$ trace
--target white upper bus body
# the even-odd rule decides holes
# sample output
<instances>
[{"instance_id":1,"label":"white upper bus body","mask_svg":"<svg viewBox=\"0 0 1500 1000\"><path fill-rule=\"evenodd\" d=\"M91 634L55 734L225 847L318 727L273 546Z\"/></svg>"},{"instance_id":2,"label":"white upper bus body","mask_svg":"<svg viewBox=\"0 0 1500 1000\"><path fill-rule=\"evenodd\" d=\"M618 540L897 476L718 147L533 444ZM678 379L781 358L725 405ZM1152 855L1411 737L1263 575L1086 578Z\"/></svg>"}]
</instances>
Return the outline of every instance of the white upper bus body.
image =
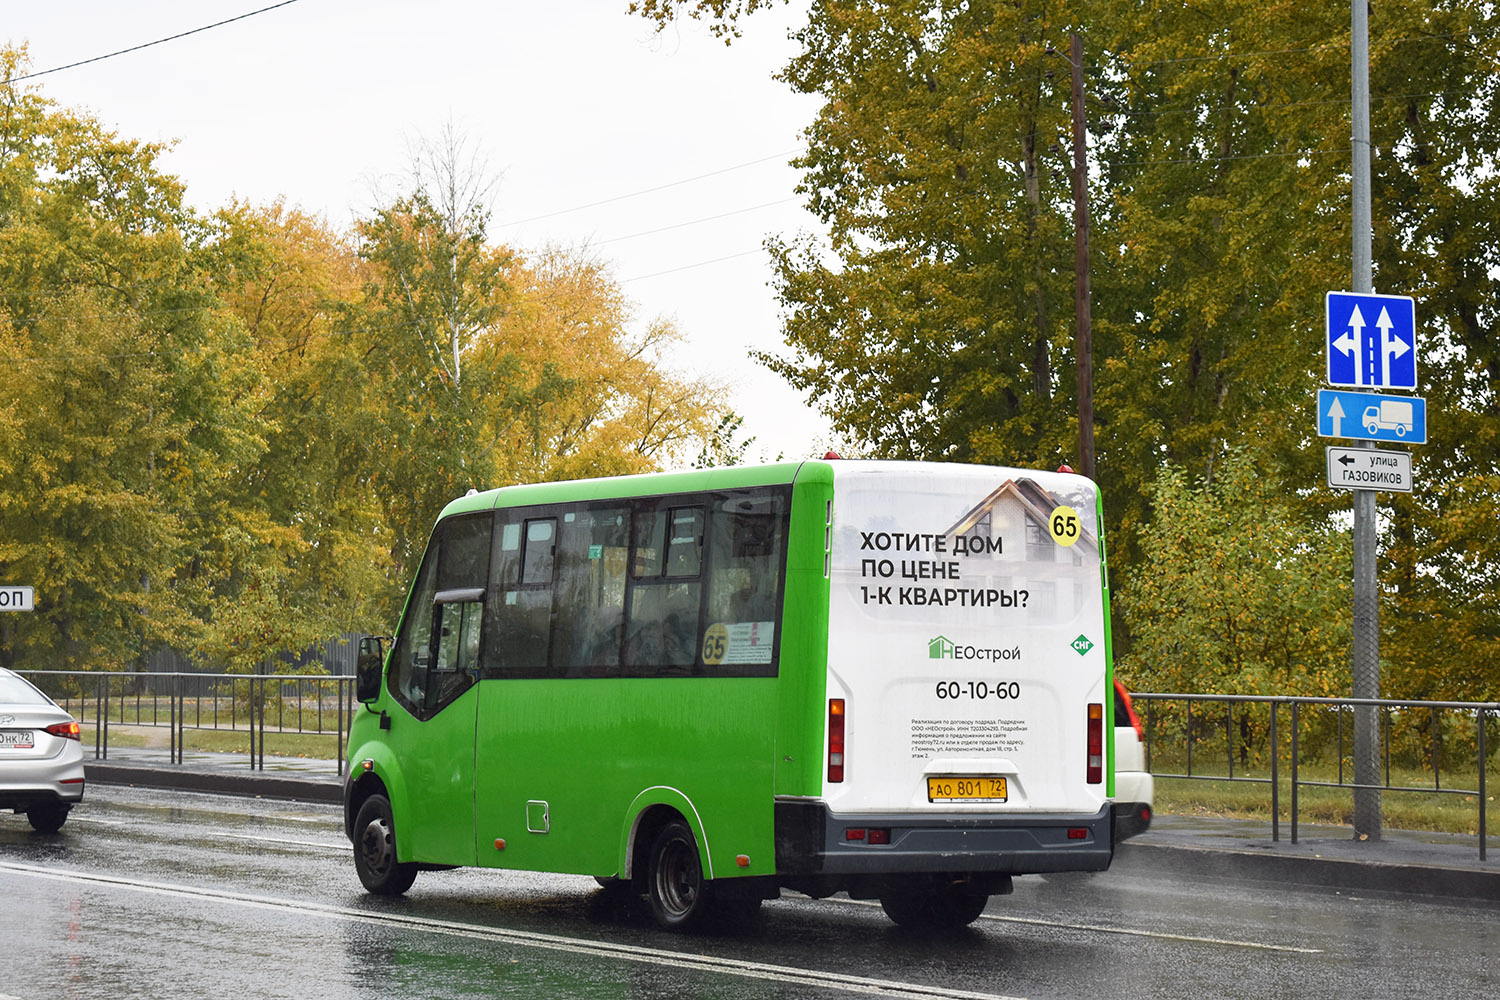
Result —
<instances>
[{"instance_id":1,"label":"white upper bus body","mask_svg":"<svg viewBox=\"0 0 1500 1000\"><path fill-rule=\"evenodd\" d=\"M842 703L843 753L825 783L824 871L969 870L1012 873L1105 868L1111 858L1108 706L1111 700L1107 596L1096 486L1082 476L991 467L885 462L835 463L827 696Z\"/></svg>"}]
</instances>

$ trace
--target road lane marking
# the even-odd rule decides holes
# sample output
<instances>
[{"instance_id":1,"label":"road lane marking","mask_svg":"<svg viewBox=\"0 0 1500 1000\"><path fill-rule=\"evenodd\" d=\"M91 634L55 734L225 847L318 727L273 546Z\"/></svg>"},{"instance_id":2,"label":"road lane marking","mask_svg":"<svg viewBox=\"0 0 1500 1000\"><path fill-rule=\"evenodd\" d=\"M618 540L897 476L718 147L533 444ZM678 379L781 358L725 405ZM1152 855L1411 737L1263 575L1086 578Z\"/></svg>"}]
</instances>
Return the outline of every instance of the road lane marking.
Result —
<instances>
[{"instance_id":1,"label":"road lane marking","mask_svg":"<svg viewBox=\"0 0 1500 1000\"><path fill-rule=\"evenodd\" d=\"M226 833L219 833L214 835L214 839L230 839L279 845L286 845L315 848L321 850L343 854L350 853L353 847L347 842L341 845L320 842L273 837Z\"/></svg>"},{"instance_id":2,"label":"road lane marking","mask_svg":"<svg viewBox=\"0 0 1500 1000\"><path fill-rule=\"evenodd\" d=\"M524 931L401 914L389 914L330 905L257 896L207 888L135 880L94 873L0 861L0 871L81 885L105 886L170 897L199 899L284 913L316 914L358 923L404 927L450 936L506 943L512 945L761 980L781 982L836 991L912 1000L1023 1000L1014 997L878 979L712 956Z\"/></svg>"},{"instance_id":3,"label":"road lane marking","mask_svg":"<svg viewBox=\"0 0 1500 1000\"><path fill-rule=\"evenodd\" d=\"M1322 949L1280 945L1260 942L1187 935L1120 927L1063 922L1043 919L983 914L979 919L987 921L1129 936L1258 950L1302 954L1322 954ZM879 902L835 899L828 901L860 906L879 906Z\"/></svg>"},{"instance_id":4,"label":"road lane marking","mask_svg":"<svg viewBox=\"0 0 1500 1000\"><path fill-rule=\"evenodd\" d=\"M351 848L347 841L341 844L268 836L261 836L223 832L213 834L209 839L218 840L229 839L283 846L305 847L342 854L350 852ZM121 820L110 820L97 817L79 817L71 819L72 824L101 825L116 827L125 826L143 826L143 824ZM191 836L171 838L163 836L159 839L173 839L185 842L201 842L205 837L201 830Z\"/></svg>"},{"instance_id":5,"label":"road lane marking","mask_svg":"<svg viewBox=\"0 0 1500 1000\"><path fill-rule=\"evenodd\" d=\"M1322 949L1280 945L1259 942L1168 933L1129 928L1068 923L1034 918L983 915L982 919L1001 922L1131 936L1279 952L1303 954L1322 954Z\"/></svg>"}]
</instances>

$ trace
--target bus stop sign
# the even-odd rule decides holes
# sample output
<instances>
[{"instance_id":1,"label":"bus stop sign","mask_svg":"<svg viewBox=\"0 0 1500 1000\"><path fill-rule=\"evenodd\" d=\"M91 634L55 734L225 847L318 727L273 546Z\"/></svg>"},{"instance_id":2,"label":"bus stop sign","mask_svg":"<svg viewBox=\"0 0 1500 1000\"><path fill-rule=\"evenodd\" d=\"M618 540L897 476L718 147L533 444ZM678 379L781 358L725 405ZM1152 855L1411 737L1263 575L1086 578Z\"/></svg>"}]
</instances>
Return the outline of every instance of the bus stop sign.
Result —
<instances>
[{"instance_id":1,"label":"bus stop sign","mask_svg":"<svg viewBox=\"0 0 1500 1000\"><path fill-rule=\"evenodd\" d=\"M0 585L0 611L33 611L35 607L34 602L34 587L27 585Z\"/></svg>"}]
</instances>

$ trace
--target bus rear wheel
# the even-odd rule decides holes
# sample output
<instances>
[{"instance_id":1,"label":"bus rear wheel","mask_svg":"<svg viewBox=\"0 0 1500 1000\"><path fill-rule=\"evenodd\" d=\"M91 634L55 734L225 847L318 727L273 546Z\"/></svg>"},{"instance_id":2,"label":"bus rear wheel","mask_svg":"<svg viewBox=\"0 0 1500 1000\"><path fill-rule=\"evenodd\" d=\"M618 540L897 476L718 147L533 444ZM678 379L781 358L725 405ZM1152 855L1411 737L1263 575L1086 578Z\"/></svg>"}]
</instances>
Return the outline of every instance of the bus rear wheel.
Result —
<instances>
[{"instance_id":1,"label":"bus rear wheel","mask_svg":"<svg viewBox=\"0 0 1500 1000\"><path fill-rule=\"evenodd\" d=\"M383 895L400 895L412 886L417 873L416 863L398 863L392 809L385 795L371 795L360 807L354 825L354 851L355 867L361 882L369 892Z\"/></svg>"},{"instance_id":2,"label":"bus rear wheel","mask_svg":"<svg viewBox=\"0 0 1500 1000\"><path fill-rule=\"evenodd\" d=\"M695 839L691 830L685 822L674 820L661 829L653 841L648 858L648 898L653 915L658 925L667 930L684 931L701 924L711 906L709 882L704 877Z\"/></svg>"},{"instance_id":3,"label":"bus rear wheel","mask_svg":"<svg viewBox=\"0 0 1500 1000\"><path fill-rule=\"evenodd\" d=\"M955 929L969 925L979 917L988 903L988 896L965 891L957 886L946 885L927 889L894 891L880 897L881 906L891 920L902 926L917 929Z\"/></svg>"}]
</instances>

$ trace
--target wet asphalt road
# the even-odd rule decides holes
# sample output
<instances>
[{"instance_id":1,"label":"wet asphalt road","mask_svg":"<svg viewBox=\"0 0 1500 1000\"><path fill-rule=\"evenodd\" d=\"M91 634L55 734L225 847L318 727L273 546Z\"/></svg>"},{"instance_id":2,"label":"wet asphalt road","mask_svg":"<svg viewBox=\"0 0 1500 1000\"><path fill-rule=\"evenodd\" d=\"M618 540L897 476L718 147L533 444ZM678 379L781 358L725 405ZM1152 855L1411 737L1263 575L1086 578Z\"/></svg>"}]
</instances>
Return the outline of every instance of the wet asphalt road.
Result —
<instances>
[{"instance_id":1,"label":"wet asphalt road","mask_svg":"<svg viewBox=\"0 0 1500 1000\"><path fill-rule=\"evenodd\" d=\"M766 904L756 925L685 937L657 932L643 906L581 878L470 871L423 874L405 899L376 899L358 886L337 806L95 786L58 836L34 835L23 817L0 813L0 999L474 997L587 998L1026 997L1460 997L1494 995L1500 983L1500 915L1493 906L1398 894L1357 894L1131 871L1127 853L1109 874L1058 881L1018 878L1014 895L995 898L975 926L958 934L916 935L893 926L875 904L794 896Z\"/></svg>"}]
</instances>

